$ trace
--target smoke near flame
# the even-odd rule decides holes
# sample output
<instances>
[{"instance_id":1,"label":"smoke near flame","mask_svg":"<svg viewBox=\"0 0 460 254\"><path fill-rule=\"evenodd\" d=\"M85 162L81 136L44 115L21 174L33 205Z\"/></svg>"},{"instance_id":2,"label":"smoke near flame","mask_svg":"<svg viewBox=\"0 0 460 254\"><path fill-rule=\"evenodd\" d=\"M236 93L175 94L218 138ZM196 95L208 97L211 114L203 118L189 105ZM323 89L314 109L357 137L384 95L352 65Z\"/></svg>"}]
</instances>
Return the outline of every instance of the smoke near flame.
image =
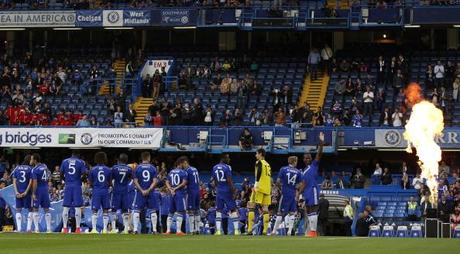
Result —
<instances>
[{"instance_id":1,"label":"smoke near flame","mask_svg":"<svg viewBox=\"0 0 460 254\"><path fill-rule=\"evenodd\" d=\"M422 91L419 85L415 83L411 83L407 88L405 92L407 104L412 107L412 112L410 118L405 127L404 137L408 143L407 152L411 153L412 151L411 147L415 147L422 172L420 176L426 180L431 193L430 200L435 207L437 205L438 189L437 174L438 176L438 164L441 159L441 150L439 146L435 141L436 137L441 135L444 128L443 114L442 111L429 101L423 100Z\"/></svg>"}]
</instances>

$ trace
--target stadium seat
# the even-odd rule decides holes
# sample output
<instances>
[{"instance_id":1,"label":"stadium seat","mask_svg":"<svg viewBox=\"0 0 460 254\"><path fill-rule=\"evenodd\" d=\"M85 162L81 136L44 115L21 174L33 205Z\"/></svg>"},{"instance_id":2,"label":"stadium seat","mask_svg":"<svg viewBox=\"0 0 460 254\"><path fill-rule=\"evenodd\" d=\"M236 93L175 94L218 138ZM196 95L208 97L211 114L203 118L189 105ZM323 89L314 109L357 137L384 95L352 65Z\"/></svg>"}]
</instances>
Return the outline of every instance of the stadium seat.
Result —
<instances>
[{"instance_id":1,"label":"stadium seat","mask_svg":"<svg viewBox=\"0 0 460 254\"><path fill-rule=\"evenodd\" d=\"M394 237L395 232L394 231L394 227L389 225L385 225L383 228L382 233L382 237Z\"/></svg>"},{"instance_id":2,"label":"stadium seat","mask_svg":"<svg viewBox=\"0 0 460 254\"><path fill-rule=\"evenodd\" d=\"M381 235L381 233L380 226L376 225L372 226L370 226L369 235L367 236L372 237L380 237Z\"/></svg>"},{"instance_id":3,"label":"stadium seat","mask_svg":"<svg viewBox=\"0 0 460 254\"><path fill-rule=\"evenodd\" d=\"M410 237L414 238L418 238L423 236L422 229L421 225L417 224L413 224L415 225L412 225L410 232Z\"/></svg>"},{"instance_id":4,"label":"stadium seat","mask_svg":"<svg viewBox=\"0 0 460 254\"><path fill-rule=\"evenodd\" d=\"M454 238L460 238L460 225L457 225L454 229L452 236Z\"/></svg>"},{"instance_id":5,"label":"stadium seat","mask_svg":"<svg viewBox=\"0 0 460 254\"><path fill-rule=\"evenodd\" d=\"M399 226L397 227L396 236L399 237L408 237L409 233L408 228L407 226Z\"/></svg>"}]
</instances>

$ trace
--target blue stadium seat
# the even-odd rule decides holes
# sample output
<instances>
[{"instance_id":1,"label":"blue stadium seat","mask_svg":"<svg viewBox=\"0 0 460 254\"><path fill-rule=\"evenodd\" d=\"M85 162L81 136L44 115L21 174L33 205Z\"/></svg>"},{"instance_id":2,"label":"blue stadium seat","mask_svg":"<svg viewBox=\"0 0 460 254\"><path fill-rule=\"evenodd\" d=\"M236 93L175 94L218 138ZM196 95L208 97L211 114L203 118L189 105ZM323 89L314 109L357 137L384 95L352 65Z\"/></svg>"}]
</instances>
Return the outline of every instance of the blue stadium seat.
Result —
<instances>
[{"instance_id":1,"label":"blue stadium seat","mask_svg":"<svg viewBox=\"0 0 460 254\"><path fill-rule=\"evenodd\" d=\"M369 235L367 236L372 237L380 237L381 235L380 226L374 225L375 226L370 226Z\"/></svg>"},{"instance_id":2,"label":"blue stadium seat","mask_svg":"<svg viewBox=\"0 0 460 254\"><path fill-rule=\"evenodd\" d=\"M413 224L415 225L412 225L410 232L410 237L414 238L418 238L423 237L423 234L421 225L417 224Z\"/></svg>"},{"instance_id":3,"label":"blue stadium seat","mask_svg":"<svg viewBox=\"0 0 460 254\"><path fill-rule=\"evenodd\" d=\"M382 233L382 237L394 237L395 233L394 228L393 226L385 225L383 228Z\"/></svg>"},{"instance_id":4,"label":"blue stadium seat","mask_svg":"<svg viewBox=\"0 0 460 254\"><path fill-rule=\"evenodd\" d=\"M399 226L397 227L396 236L399 237L407 237L409 236L409 232L407 226Z\"/></svg>"}]
</instances>

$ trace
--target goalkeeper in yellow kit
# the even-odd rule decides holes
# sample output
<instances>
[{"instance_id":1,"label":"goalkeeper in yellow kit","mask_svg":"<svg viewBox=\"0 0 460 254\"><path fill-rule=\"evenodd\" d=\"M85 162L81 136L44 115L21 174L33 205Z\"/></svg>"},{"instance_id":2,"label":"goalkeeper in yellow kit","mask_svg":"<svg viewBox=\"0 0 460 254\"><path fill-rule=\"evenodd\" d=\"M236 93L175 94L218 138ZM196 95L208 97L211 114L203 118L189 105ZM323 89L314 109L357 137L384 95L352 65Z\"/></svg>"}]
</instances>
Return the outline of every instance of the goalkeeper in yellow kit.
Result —
<instances>
[{"instance_id":1,"label":"goalkeeper in yellow kit","mask_svg":"<svg viewBox=\"0 0 460 254\"><path fill-rule=\"evenodd\" d=\"M269 213L268 208L271 203L271 168L267 161L265 161L265 155L266 153L264 149L258 149L256 153L256 157L257 161L255 167L255 182L254 186L248 205L249 212L248 215L248 235L251 235L252 233L254 221L254 210L257 205L261 206L263 211L263 234L267 234L268 227L269 221Z\"/></svg>"}]
</instances>

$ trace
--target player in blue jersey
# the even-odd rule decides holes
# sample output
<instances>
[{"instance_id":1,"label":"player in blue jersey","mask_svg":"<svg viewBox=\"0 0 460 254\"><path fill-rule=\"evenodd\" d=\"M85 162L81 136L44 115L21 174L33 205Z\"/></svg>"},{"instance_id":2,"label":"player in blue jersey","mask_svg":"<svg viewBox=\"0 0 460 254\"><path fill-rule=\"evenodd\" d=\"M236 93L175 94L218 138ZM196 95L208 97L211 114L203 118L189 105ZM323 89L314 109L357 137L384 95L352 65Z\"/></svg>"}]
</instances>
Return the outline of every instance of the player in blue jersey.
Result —
<instances>
[{"instance_id":1,"label":"player in blue jersey","mask_svg":"<svg viewBox=\"0 0 460 254\"><path fill-rule=\"evenodd\" d=\"M97 152L94 157L94 161L96 165L91 170L88 177L88 181L92 187L92 198L91 205L93 213L91 218L92 224L92 228L91 233L98 233L96 228L97 224L98 214L99 209L102 209L103 214L103 226L102 233L107 233L107 228L109 220L108 212L110 208L110 200L109 189L111 185L112 181L112 174L111 169L106 166L108 161L107 156L105 152Z\"/></svg>"},{"instance_id":2,"label":"player in blue jersey","mask_svg":"<svg viewBox=\"0 0 460 254\"><path fill-rule=\"evenodd\" d=\"M311 155L307 153L304 156L304 162L306 167L302 174L302 183L299 189L299 193L301 193L305 202L305 208L306 216L304 217L308 219L308 230L306 230L306 237L317 237L317 227L319 204L319 190L317 180L318 173L319 167L319 163L323 152L324 138L324 133L320 132L319 136L319 140L318 149L315 160L311 161Z\"/></svg>"},{"instance_id":3,"label":"player in blue jersey","mask_svg":"<svg viewBox=\"0 0 460 254\"><path fill-rule=\"evenodd\" d=\"M285 225L288 229L286 234L291 236L294 225L295 219L295 214L297 211L297 188L301 181L302 176L300 171L296 168L298 160L296 156L290 156L288 159L288 166L282 167L279 172L277 180L277 184L281 189L281 195L280 199L278 203L278 209L275 224L272 231L272 234L276 234L277 230L281 224L284 216Z\"/></svg>"},{"instance_id":4,"label":"player in blue jersey","mask_svg":"<svg viewBox=\"0 0 460 254\"><path fill-rule=\"evenodd\" d=\"M76 228L75 233L80 235L81 211L81 207L83 206L82 185L82 176L87 173L87 168L86 163L82 160L78 158L78 153L74 151L71 157L66 159L62 162L60 167L61 173L65 182L64 194L63 207L63 216L62 214L63 222L63 233L65 234L69 232L68 228L68 224L69 212L70 208L75 208L75 218Z\"/></svg>"},{"instance_id":5,"label":"player in blue jersey","mask_svg":"<svg viewBox=\"0 0 460 254\"><path fill-rule=\"evenodd\" d=\"M172 196L171 204L167 221L167 229L165 234L170 234L170 232L173 216L175 216L176 220L176 235L182 236L186 234L181 231L183 219L183 215L186 210L187 206L186 200L187 198L187 190L188 176L186 170L188 167L187 158L184 156L177 158L176 164L176 168L172 169L169 173L166 181L166 185L168 189Z\"/></svg>"},{"instance_id":6,"label":"player in blue jersey","mask_svg":"<svg viewBox=\"0 0 460 254\"><path fill-rule=\"evenodd\" d=\"M188 180L187 187L187 210L189 218L189 225L191 234L199 234L200 230L200 223L201 219L200 214L200 179L199 174L197 169L189 165L188 158L185 163L186 170L188 177L187 182Z\"/></svg>"},{"instance_id":7,"label":"player in blue jersey","mask_svg":"<svg viewBox=\"0 0 460 254\"><path fill-rule=\"evenodd\" d=\"M16 196L16 221L17 225L16 229L17 233L22 231L22 209L24 208L29 210L27 222L27 232L31 231L32 220L31 203L31 167L29 166L31 158L28 154L21 165L16 166L12 174L13 180L13 184Z\"/></svg>"},{"instance_id":8,"label":"player in blue jersey","mask_svg":"<svg viewBox=\"0 0 460 254\"><path fill-rule=\"evenodd\" d=\"M29 163L33 166L32 173L32 188L33 220L35 232L39 232L39 214L38 212L40 207L43 208L45 214L46 228L47 233L51 233L51 214L49 213L50 203L49 193L48 182L50 176L50 172L46 164L41 163L41 158L38 153L34 153L31 158L31 162Z\"/></svg>"},{"instance_id":9,"label":"player in blue jersey","mask_svg":"<svg viewBox=\"0 0 460 254\"><path fill-rule=\"evenodd\" d=\"M132 207L133 211L133 230L135 234L140 233L138 228L140 221L140 212L145 208L150 209L150 217L152 225L152 233L156 234L157 222L157 214L155 209L158 205L156 203L154 192L153 192L158 182L157 175L157 169L150 163L151 159L151 156L149 152L144 152L141 154L142 162L136 168L134 174L134 184L136 188L134 202Z\"/></svg>"},{"instance_id":10,"label":"player in blue jersey","mask_svg":"<svg viewBox=\"0 0 460 254\"><path fill-rule=\"evenodd\" d=\"M112 233L118 233L118 230L116 228L116 214L118 210L121 210L122 214L124 230L123 233L127 234L129 226L129 217L128 210L130 207L128 192L128 185L131 180L132 176L132 169L127 165L128 159L128 155L122 152L119 156L117 165L112 166L112 174L113 186L111 203L112 207L112 214L111 219Z\"/></svg>"},{"instance_id":11,"label":"player in blue jersey","mask_svg":"<svg viewBox=\"0 0 460 254\"><path fill-rule=\"evenodd\" d=\"M219 163L213 167L211 176L211 180L216 188L217 189L216 198L216 231L215 235L221 235L222 225L222 213L225 206L230 212L230 218L232 221L235 229L234 234L239 236L240 232L238 229L239 227L239 219L237 211L236 203L233 196L234 196L235 190L233 183L232 176L232 170L230 164L230 158L228 154L222 154L220 163Z\"/></svg>"}]
</instances>

